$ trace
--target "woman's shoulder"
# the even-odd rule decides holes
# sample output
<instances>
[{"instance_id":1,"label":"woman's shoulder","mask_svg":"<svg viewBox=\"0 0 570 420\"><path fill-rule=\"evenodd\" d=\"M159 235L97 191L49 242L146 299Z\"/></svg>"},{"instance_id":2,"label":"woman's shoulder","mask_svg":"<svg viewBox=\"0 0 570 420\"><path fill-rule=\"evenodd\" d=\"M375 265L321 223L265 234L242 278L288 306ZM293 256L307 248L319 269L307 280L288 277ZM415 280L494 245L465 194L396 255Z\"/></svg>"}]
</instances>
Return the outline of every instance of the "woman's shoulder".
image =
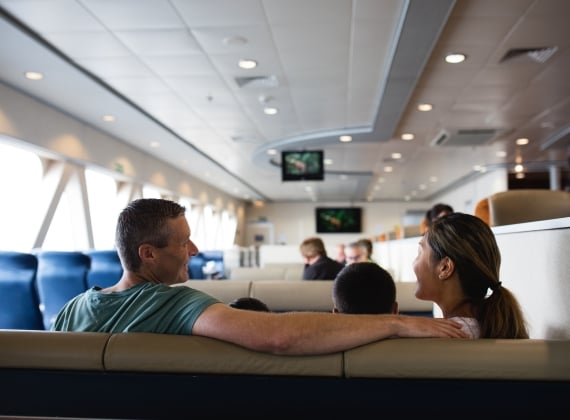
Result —
<instances>
[{"instance_id":1,"label":"woman's shoulder","mask_svg":"<svg viewBox=\"0 0 570 420\"><path fill-rule=\"evenodd\" d=\"M452 317L450 319L462 325L462 331L466 333L468 336L467 338L475 339L480 338L480 328L479 323L476 318L466 317Z\"/></svg>"}]
</instances>

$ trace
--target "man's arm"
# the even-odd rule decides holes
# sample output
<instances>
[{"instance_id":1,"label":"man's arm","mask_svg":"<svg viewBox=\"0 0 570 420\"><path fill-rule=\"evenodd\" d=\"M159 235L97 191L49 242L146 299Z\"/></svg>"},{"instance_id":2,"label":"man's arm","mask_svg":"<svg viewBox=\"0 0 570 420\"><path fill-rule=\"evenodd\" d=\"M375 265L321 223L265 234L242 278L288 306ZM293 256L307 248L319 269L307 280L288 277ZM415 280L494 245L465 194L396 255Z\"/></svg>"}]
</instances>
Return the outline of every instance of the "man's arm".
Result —
<instances>
[{"instance_id":1,"label":"man's arm","mask_svg":"<svg viewBox=\"0 0 570 420\"><path fill-rule=\"evenodd\" d=\"M344 350L393 336L406 337L448 337L465 338L465 334L461 331L461 325L450 320L396 315L358 315L306 312L268 313L235 309L223 304L213 304L204 311L195 322L192 335L206 336L234 343L253 350L289 355L301 355L330 353Z\"/></svg>"}]
</instances>

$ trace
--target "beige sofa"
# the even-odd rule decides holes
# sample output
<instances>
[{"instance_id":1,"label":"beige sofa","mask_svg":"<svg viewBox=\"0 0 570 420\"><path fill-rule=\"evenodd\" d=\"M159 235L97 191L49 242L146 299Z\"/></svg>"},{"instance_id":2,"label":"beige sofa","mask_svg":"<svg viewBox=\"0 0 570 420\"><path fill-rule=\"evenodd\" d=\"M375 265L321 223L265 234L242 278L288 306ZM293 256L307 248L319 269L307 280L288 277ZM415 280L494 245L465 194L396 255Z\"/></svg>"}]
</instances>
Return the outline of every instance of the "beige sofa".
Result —
<instances>
[{"instance_id":1,"label":"beige sofa","mask_svg":"<svg viewBox=\"0 0 570 420\"><path fill-rule=\"evenodd\" d=\"M570 390L570 341L538 340L388 339L334 354L310 356L280 356L251 351L238 346L209 338L141 333L72 333L41 331L0 330L0 416L80 417L91 418L196 418L225 416L259 418L291 416L327 418L341 416L360 418L366 413L397 413L399 417L420 412L440 418L466 412L470 414L540 416L550 418L567 411L566 400Z\"/></svg>"},{"instance_id":2,"label":"beige sofa","mask_svg":"<svg viewBox=\"0 0 570 420\"><path fill-rule=\"evenodd\" d=\"M266 303L271 310L276 312L291 311L313 311L328 312L332 311L332 280L309 281L289 280L260 280L242 281L228 280L190 280L178 286L192 287L205 292L227 303L239 297L251 296L259 299ZM401 313L428 316L433 315L433 303L419 300L415 296L416 282L396 282L397 299Z\"/></svg>"}]
</instances>

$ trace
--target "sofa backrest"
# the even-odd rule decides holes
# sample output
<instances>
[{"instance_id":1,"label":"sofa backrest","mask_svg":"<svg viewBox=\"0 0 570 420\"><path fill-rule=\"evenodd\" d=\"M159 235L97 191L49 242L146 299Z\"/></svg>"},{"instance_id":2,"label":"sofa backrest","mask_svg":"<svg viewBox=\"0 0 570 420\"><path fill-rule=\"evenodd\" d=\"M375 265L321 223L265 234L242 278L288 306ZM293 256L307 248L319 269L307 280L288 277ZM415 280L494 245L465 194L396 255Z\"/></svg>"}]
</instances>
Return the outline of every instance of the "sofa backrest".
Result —
<instances>
[{"instance_id":1,"label":"sofa backrest","mask_svg":"<svg viewBox=\"0 0 570 420\"><path fill-rule=\"evenodd\" d=\"M273 312L298 311L311 311L328 312L332 311L332 280L307 281L289 280L259 280L245 281L223 280L189 280L184 283L176 285L190 287L203 291L227 303L235 299L248 296L257 298L264 302ZM400 313L414 315L433 316L434 303L428 301L423 301L415 298L416 282L396 282L396 296L399 305Z\"/></svg>"},{"instance_id":2,"label":"sofa backrest","mask_svg":"<svg viewBox=\"0 0 570 420\"><path fill-rule=\"evenodd\" d=\"M349 378L413 378L526 380L549 381L570 381L570 340L527 340L485 339L473 340L418 338L386 339L341 352L309 356L281 356L249 350L233 344L205 337L144 333L81 333L38 331L0 330L0 369L27 369L77 371L133 372L160 372L232 375L271 375Z\"/></svg>"}]
</instances>

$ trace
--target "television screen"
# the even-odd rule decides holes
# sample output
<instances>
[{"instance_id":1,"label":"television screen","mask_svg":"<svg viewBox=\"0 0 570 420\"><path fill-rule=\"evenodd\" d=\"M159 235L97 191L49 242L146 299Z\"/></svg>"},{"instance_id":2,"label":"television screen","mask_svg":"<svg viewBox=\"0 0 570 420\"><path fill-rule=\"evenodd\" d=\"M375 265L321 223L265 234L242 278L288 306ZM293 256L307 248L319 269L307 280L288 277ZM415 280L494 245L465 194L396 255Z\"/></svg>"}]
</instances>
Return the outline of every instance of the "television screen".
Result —
<instances>
[{"instance_id":1,"label":"television screen","mask_svg":"<svg viewBox=\"0 0 570 420\"><path fill-rule=\"evenodd\" d=\"M317 233L361 233L361 221L362 213L361 208L355 207L345 207L341 208L316 208L316 221Z\"/></svg>"},{"instance_id":2,"label":"television screen","mask_svg":"<svg viewBox=\"0 0 570 420\"><path fill-rule=\"evenodd\" d=\"M323 150L314 150L312 151L282 151L281 155L282 181L322 180L324 180L324 173Z\"/></svg>"}]
</instances>

